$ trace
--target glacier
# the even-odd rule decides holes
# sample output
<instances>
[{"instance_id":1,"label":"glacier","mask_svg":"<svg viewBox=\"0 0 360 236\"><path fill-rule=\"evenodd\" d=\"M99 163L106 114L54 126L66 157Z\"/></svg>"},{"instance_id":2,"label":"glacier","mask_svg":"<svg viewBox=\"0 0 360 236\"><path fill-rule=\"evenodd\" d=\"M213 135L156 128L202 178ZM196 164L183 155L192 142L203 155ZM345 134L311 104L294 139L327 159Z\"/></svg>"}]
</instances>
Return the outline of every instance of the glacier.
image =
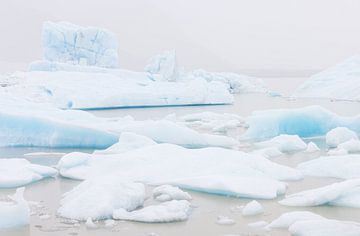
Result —
<instances>
[{"instance_id":1,"label":"glacier","mask_svg":"<svg viewBox=\"0 0 360 236\"><path fill-rule=\"evenodd\" d=\"M312 76L306 81L296 89L293 95L294 97L317 98L326 98L330 99L343 100L360 101L360 55L355 55L338 64Z\"/></svg>"},{"instance_id":2,"label":"glacier","mask_svg":"<svg viewBox=\"0 0 360 236\"><path fill-rule=\"evenodd\" d=\"M11 159L4 158L0 158L0 188L13 188L23 186L40 180L49 177L53 177L57 175L58 171L54 168L41 165L33 164L25 159L19 158L9 158Z\"/></svg>"},{"instance_id":3,"label":"glacier","mask_svg":"<svg viewBox=\"0 0 360 236\"><path fill-rule=\"evenodd\" d=\"M43 23L42 38L43 56L45 60L54 61L65 62L73 64L88 65L94 65L104 67L118 67L118 41L114 33L107 30L93 27L83 27L67 22L53 22L47 21Z\"/></svg>"},{"instance_id":4,"label":"glacier","mask_svg":"<svg viewBox=\"0 0 360 236\"><path fill-rule=\"evenodd\" d=\"M30 222L30 210L28 202L24 198L23 193L24 195L25 188L23 187L17 189L14 195L8 197L14 202L0 201L0 231L8 230L10 229L22 227L28 225Z\"/></svg>"},{"instance_id":5,"label":"glacier","mask_svg":"<svg viewBox=\"0 0 360 236\"><path fill-rule=\"evenodd\" d=\"M338 127L346 127L360 134L360 116L348 117L340 116L320 106L309 106L307 107L292 109L280 109L257 111L254 112L245 120L249 127L245 134L243 135L242 139L249 139L262 140L272 138L281 134L296 135L303 137L308 137L323 136L332 129Z\"/></svg>"}]
</instances>

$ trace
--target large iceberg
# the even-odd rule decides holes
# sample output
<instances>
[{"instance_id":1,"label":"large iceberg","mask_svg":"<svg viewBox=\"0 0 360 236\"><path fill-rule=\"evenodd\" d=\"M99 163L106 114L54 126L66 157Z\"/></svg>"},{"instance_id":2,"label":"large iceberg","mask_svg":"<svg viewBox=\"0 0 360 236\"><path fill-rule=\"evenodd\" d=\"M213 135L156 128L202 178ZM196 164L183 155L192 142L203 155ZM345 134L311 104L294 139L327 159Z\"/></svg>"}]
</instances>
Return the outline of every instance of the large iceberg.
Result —
<instances>
[{"instance_id":1,"label":"large iceberg","mask_svg":"<svg viewBox=\"0 0 360 236\"><path fill-rule=\"evenodd\" d=\"M67 22L59 22L57 23L48 21L43 23L42 38L42 44L44 52L43 55L45 60L64 62L75 64L88 65L94 65L104 67L118 67L118 41L115 35L111 32L107 30L93 27L83 27Z\"/></svg>"},{"instance_id":2,"label":"large iceberg","mask_svg":"<svg viewBox=\"0 0 360 236\"><path fill-rule=\"evenodd\" d=\"M342 117L319 106L310 106L308 107L293 109L282 109L258 111L253 112L251 116L247 118L247 121L249 128L244 135L243 138L248 139L254 139L258 140L271 138L282 134L297 135L301 137L311 137L324 135L332 129L340 126L348 128L360 134L360 116L352 117Z\"/></svg>"},{"instance_id":3,"label":"large iceberg","mask_svg":"<svg viewBox=\"0 0 360 236\"><path fill-rule=\"evenodd\" d=\"M219 148L188 149L178 146L170 144L158 144L144 147L124 153L116 154L100 155L81 153L71 153L66 155L59 161L58 166L61 175L65 177L77 179L85 179L112 172L117 173L119 179L124 178L134 181L138 181L154 185L171 184L199 191L239 197L272 198L284 193L287 185L276 180L298 180L302 178L301 173L294 169L274 163L261 156L247 154L243 152Z\"/></svg>"},{"instance_id":4,"label":"large iceberg","mask_svg":"<svg viewBox=\"0 0 360 236\"><path fill-rule=\"evenodd\" d=\"M319 73L312 76L305 82L297 88L293 95L293 96L298 97L321 98L326 98L344 100L353 100L360 101L360 55L356 55L335 66L325 70Z\"/></svg>"},{"instance_id":5,"label":"large iceberg","mask_svg":"<svg viewBox=\"0 0 360 236\"><path fill-rule=\"evenodd\" d=\"M56 176L58 171L53 168L45 166L35 164L31 164L30 162L25 159L16 158L6 159L0 159L0 188L12 188L21 186L29 184L40 180L48 177L52 177Z\"/></svg>"},{"instance_id":6,"label":"large iceberg","mask_svg":"<svg viewBox=\"0 0 360 236\"><path fill-rule=\"evenodd\" d=\"M7 230L13 228L21 227L29 224L30 220L30 209L28 203L24 198L23 195L25 188L19 188L14 195L9 198L11 198L13 202L10 202L0 201L0 231Z\"/></svg>"}]
</instances>

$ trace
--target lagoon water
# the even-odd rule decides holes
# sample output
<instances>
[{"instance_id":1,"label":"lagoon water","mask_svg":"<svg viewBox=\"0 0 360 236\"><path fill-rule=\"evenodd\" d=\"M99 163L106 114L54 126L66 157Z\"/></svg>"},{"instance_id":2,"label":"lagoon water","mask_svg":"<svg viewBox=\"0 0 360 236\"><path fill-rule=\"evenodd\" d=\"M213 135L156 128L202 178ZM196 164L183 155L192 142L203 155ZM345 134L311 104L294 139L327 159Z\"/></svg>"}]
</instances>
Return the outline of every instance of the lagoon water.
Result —
<instances>
[{"instance_id":1,"label":"lagoon water","mask_svg":"<svg viewBox=\"0 0 360 236\"><path fill-rule=\"evenodd\" d=\"M265 211L264 215L249 217L243 217L236 207L246 204L251 199L242 199L192 192L193 199L192 204L194 208L188 221L176 223L154 224L127 222L118 221L115 227L107 229L103 226L103 222L99 222L99 228L94 230L88 229L83 224L79 225L71 221L56 217L56 212L62 194L68 191L80 182L59 177L48 179L26 186L25 198L30 201L41 202L41 207L34 208L34 213L31 217L31 222L30 226L16 230L0 232L0 236L25 236L34 235L39 236L90 235L133 235L137 236L154 235L164 236L175 235L206 235L213 236L230 234L239 235L259 235L284 236L290 234L285 230L261 231L249 228L246 224L261 220L270 221L278 217L281 213L300 210L308 210L326 217L341 220L360 221L360 209L330 206L308 207L283 207L276 202L282 198L258 201L263 204ZM335 101L312 99L289 99L281 97L271 97L259 94L236 95L235 105L209 106L166 107L158 108L139 108L91 111L94 115L108 117L130 115L137 119L158 119L172 113L179 115L206 111L234 113L244 116L250 115L253 110L301 107L311 105L320 105L341 115L358 115L360 111L360 103L354 102ZM32 162L47 165L55 165L62 155L57 153L67 153L73 151L90 152L94 150L22 148L0 148L0 158L8 158L19 157L28 159ZM318 178L306 177L303 181L289 182L288 194L333 183L340 180L328 178ZM304 78L276 78L268 80L270 87L285 95L289 95L292 91ZM326 152L313 154L299 153L280 157L272 160L293 167L301 162L316 158ZM218 215L228 216L236 221L235 225L219 225L215 223ZM24 155L32 152L53 152L54 155ZM15 189L0 189L0 195L12 194ZM320 147L325 148L323 139L319 138L314 140ZM43 215L50 215L49 219L44 219ZM146 204L152 203L150 197ZM240 135L240 131L236 135Z\"/></svg>"}]
</instances>

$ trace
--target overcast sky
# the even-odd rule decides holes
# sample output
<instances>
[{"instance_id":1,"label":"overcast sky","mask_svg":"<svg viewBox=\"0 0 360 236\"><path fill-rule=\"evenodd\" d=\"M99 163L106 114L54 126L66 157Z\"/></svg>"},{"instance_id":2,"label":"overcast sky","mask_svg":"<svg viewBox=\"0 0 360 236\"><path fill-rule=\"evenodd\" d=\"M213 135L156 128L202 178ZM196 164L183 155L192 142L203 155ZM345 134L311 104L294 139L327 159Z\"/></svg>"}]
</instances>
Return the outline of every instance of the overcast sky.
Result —
<instances>
[{"instance_id":1,"label":"overcast sky","mask_svg":"<svg viewBox=\"0 0 360 236\"><path fill-rule=\"evenodd\" d=\"M306 74L310 70L320 70L360 52L360 0L191 0L35 0L3 0L0 9L0 28L1 32L0 55L0 71L22 68L31 61L41 59L41 32L42 22L46 20L58 21L63 20L72 22L76 24L103 27L115 32L119 39L121 67L130 69L141 70L150 56L167 49L176 48L179 62L188 69L203 68L212 71L225 71L244 72L256 75L271 74L297 74L301 71Z\"/></svg>"}]
</instances>

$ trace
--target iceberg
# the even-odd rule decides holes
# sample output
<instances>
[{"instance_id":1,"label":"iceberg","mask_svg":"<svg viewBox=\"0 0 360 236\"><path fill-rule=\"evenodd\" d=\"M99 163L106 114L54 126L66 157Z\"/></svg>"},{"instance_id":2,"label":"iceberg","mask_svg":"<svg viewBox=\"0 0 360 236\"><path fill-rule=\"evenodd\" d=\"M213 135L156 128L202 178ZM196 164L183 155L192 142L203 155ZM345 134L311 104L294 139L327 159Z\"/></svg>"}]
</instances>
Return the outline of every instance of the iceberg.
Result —
<instances>
[{"instance_id":1,"label":"iceberg","mask_svg":"<svg viewBox=\"0 0 360 236\"><path fill-rule=\"evenodd\" d=\"M322 150L313 142L309 142L307 145L307 147L305 151L304 152L308 153L312 153L317 152Z\"/></svg>"},{"instance_id":2,"label":"iceberg","mask_svg":"<svg viewBox=\"0 0 360 236\"><path fill-rule=\"evenodd\" d=\"M306 150L307 146L306 144L299 136L295 135L279 135L269 140L261 142L255 143L255 147L266 148L270 148L274 147L278 149L281 152L285 152L285 153L301 151Z\"/></svg>"},{"instance_id":3,"label":"iceberg","mask_svg":"<svg viewBox=\"0 0 360 236\"><path fill-rule=\"evenodd\" d=\"M305 175L309 176L326 177L331 177L345 179L360 178L359 167L360 169L360 155L351 154L353 155L330 156L326 156L322 157L316 159L301 163L296 168L301 171Z\"/></svg>"},{"instance_id":4,"label":"iceberg","mask_svg":"<svg viewBox=\"0 0 360 236\"><path fill-rule=\"evenodd\" d=\"M61 62L65 62L73 64L88 65L94 65L104 67L118 67L118 41L115 34L107 30L93 27L83 27L67 22L52 22L48 21L43 23L42 37L43 56L45 60Z\"/></svg>"},{"instance_id":5,"label":"iceberg","mask_svg":"<svg viewBox=\"0 0 360 236\"><path fill-rule=\"evenodd\" d=\"M155 185L169 184L198 191L234 196L245 197L274 198L279 194L283 194L286 189L286 184L276 180L298 180L302 178L300 171L274 163L263 157L238 151L220 148L187 149L180 146L169 144L158 144L148 146L124 153L102 155L82 153L70 153L61 158L57 166L62 176L75 179L86 179L107 173L116 173L120 178L125 178L132 181L145 183Z\"/></svg>"},{"instance_id":6,"label":"iceberg","mask_svg":"<svg viewBox=\"0 0 360 236\"><path fill-rule=\"evenodd\" d=\"M23 196L25 189L24 187L17 189L15 194L14 195L9 198L11 198L13 202L10 202L0 201L0 231L4 230L8 230L14 228L21 227L29 224L30 220L30 209L28 203L24 198Z\"/></svg>"},{"instance_id":7,"label":"iceberg","mask_svg":"<svg viewBox=\"0 0 360 236\"><path fill-rule=\"evenodd\" d=\"M154 56L149 59L148 63L145 67L144 69L145 71L150 73L151 74L156 74L160 75L160 79L164 81L170 81L174 82L178 80L179 72L177 66L176 54L175 50L171 50L169 51L165 51L162 53Z\"/></svg>"},{"instance_id":8,"label":"iceberg","mask_svg":"<svg viewBox=\"0 0 360 236\"><path fill-rule=\"evenodd\" d=\"M257 201L254 200L246 204L242 210L242 215L245 216L251 216L258 215L264 213L264 210L261 204Z\"/></svg>"},{"instance_id":9,"label":"iceberg","mask_svg":"<svg viewBox=\"0 0 360 236\"><path fill-rule=\"evenodd\" d=\"M53 177L57 175L57 170L53 168L45 166L35 164L31 164L30 162L25 159L17 158L6 159L4 158L0 158L0 188L13 188L23 186L40 180L49 177Z\"/></svg>"},{"instance_id":10,"label":"iceberg","mask_svg":"<svg viewBox=\"0 0 360 236\"><path fill-rule=\"evenodd\" d=\"M292 211L294 212L290 212L284 213L267 225L267 228L288 228L293 224L298 221L304 221L321 220L325 220L326 218L319 215L311 212L309 211Z\"/></svg>"},{"instance_id":11,"label":"iceberg","mask_svg":"<svg viewBox=\"0 0 360 236\"><path fill-rule=\"evenodd\" d=\"M343 100L360 101L360 55L356 55L333 67L327 69L319 73L312 76L306 81L296 89L293 95L295 97L318 98L327 98L332 99Z\"/></svg>"},{"instance_id":12,"label":"iceberg","mask_svg":"<svg viewBox=\"0 0 360 236\"><path fill-rule=\"evenodd\" d=\"M281 134L296 135L303 137L323 136L332 129L339 127L346 127L360 134L360 116L350 117L342 117L319 106L308 106L308 107L293 109L282 109L258 111L253 112L251 116L247 118L246 122L249 126L249 128L243 136L242 139L249 139L262 140L272 138Z\"/></svg>"},{"instance_id":13,"label":"iceberg","mask_svg":"<svg viewBox=\"0 0 360 236\"><path fill-rule=\"evenodd\" d=\"M351 153L360 153L360 140L354 139L350 139L352 140L349 140L345 142L338 145L338 148L341 149L346 150L346 152Z\"/></svg>"},{"instance_id":14,"label":"iceberg","mask_svg":"<svg viewBox=\"0 0 360 236\"><path fill-rule=\"evenodd\" d=\"M345 127L338 127L329 131L326 135L326 143L329 147L334 148L338 146L340 144L353 139L356 140L358 140L358 138L357 134L353 131Z\"/></svg>"},{"instance_id":15,"label":"iceberg","mask_svg":"<svg viewBox=\"0 0 360 236\"><path fill-rule=\"evenodd\" d=\"M115 210L113 214L113 218L119 220L125 220L141 222L154 223L163 223L180 221L184 221L188 219L190 212L190 203L185 200L174 200L170 201L164 202L157 205L151 205L138 210L133 211L129 212L122 208Z\"/></svg>"},{"instance_id":16,"label":"iceberg","mask_svg":"<svg viewBox=\"0 0 360 236\"><path fill-rule=\"evenodd\" d=\"M116 175L104 175L93 179L89 179L84 181L70 191L64 194L60 204L61 205L58 211L58 215L62 217L84 221L88 219L97 220L107 219L112 217L113 211L120 208L126 211L131 211L143 205L145 198L145 188L143 184L139 183L135 183L118 178Z\"/></svg>"},{"instance_id":17,"label":"iceberg","mask_svg":"<svg viewBox=\"0 0 360 236\"><path fill-rule=\"evenodd\" d=\"M280 204L288 206L300 206L305 207L312 206L327 205L325 204L331 205L360 208L360 179L351 179L339 183L335 183L330 185L293 194L286 196L284 200L279 201Z\"/></svg>"},{"instance_id":18,"label":"iceberg","mask_svg":"<svg viewBox=\"0 0 360 236\"><path fill-rule=\"evenodd\" d=\"M156 200L161 202L173 200L191 200L192 198L188 192L183 191L177 187L176 187L169 185L162 185L153 189L153 198Z\"/></svg>"}]
</instances>

